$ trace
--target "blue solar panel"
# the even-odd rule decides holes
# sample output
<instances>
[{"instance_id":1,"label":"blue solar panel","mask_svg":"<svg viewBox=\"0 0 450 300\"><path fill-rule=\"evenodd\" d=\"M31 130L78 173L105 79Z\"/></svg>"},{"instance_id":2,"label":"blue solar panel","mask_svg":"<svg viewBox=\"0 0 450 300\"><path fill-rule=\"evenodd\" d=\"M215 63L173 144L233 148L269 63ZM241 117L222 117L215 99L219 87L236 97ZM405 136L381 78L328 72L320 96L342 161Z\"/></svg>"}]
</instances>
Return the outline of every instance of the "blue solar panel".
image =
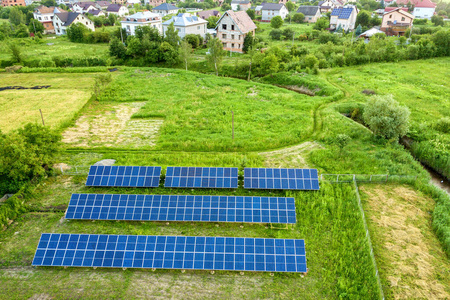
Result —
<instances>
[{"instance_id":1,"label":"blue solar panel","mask_svg":"<svg viewBox=\"0 0 450 300\"><path fill-rule=\"evenodd\" d=\"M233 238L227 237L159 236L106 235L74 234L57 234L43 233L41 237L32 264L34 266L104 267L131 268L183 269L212 270L286 272L307 272L304 240L298 239Z\"/></svg>"},{"instance_id":2,"label":"blue solar panel","mask_svg":"<svg viewBox=\"0 0 450 300\"><path fill-rule=\"evenodd\" d=\"M298 190L319 190L318 173L316 169L282 169L260 168L244 168L244 188L251 189L275 189Z\"/></svg>"},{"instance_id":3,"label":"blue solar panel","mask_svg":"<svg viewBox=\"0 0 450 300\"><path fill-rule=\"evenodd\" d=\"M274 197L215 196L169 195L145 195L91 194L72 194L66 214L66 219L109 220L152 221L188 221L211 222L233 222L256 223L272 223L295 224L296 220L295 202L294 198Z\"/></svg>"},{"instance_id":4,"label":"blue solar panel","mask_svg":"<svg viewBox=\"0 0 450 300\"><path fill-rule=\"evenodd\" d=\"M185 187L190 188L238 188L238 168L232 168L186 167L168 167L167 170L165 180L165 187L176 187L181 188Z\"/></svg>"},{"instance_id":5,"label":"blue solar panel","mask_svg":"<svg viewBox=\"0 0 450 300\"><path fill-rule=\"evenodd\" d=\"M159 185L161 171L161 167L129 166L91 166L89 172L86 183L86 186L113 187L158 187Z\"/></svg>"}]
</instances>

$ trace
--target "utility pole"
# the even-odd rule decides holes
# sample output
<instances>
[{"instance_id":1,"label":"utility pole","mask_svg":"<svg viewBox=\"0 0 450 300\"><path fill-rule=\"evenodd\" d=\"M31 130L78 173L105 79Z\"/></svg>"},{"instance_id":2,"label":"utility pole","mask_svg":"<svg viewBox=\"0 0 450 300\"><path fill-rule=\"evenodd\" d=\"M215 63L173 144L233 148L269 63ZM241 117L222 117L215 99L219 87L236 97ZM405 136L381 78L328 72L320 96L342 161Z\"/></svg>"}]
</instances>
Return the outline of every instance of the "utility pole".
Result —
<instances>
[{"instance_id":1,"label":"utility pole","mask_svg":"<svg viewBox=\"0 0 450 300\"><path fill-rule=\"evenodd\" d=\"M41 109L39 109L41 116L43 126L45 126L43 115Z\"/></svg>"}]
</instances>

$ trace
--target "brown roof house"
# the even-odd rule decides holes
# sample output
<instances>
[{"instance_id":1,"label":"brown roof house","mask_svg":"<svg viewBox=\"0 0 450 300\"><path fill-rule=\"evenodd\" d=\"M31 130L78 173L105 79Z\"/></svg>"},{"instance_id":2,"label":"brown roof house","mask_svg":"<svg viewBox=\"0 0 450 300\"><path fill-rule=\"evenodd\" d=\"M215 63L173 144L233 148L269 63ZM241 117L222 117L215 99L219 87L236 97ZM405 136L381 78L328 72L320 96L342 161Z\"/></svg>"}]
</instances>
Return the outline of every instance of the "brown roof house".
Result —
<instances>
[{"instance_id":1,"label":"brown roof house","mask_svg":"<svg viewBox=\"0 0 450 300\"><path fill-rule=\"evenodd\" d=\"M213 16L220 17L221 15L219 11L215 10L208 10L204 11L201 11L197 13L198 17L199 17L205 20L210 17Z\"/></svg>"},{"instance_id":2,"label":"brown roof house","mask_svg":"<svg viewBox=\"0 0 450 300\"><path fill-rule=\"evenodd\" d=\"M66 12L66 11L60 8L52 6L51 7L47 7L43 5L39 5L33 12L33 17L41 23L43 24L44 28L44 34L52 33L56 33L53 25L53 20L55 13L59 13Z\"/></svg>"},{"instance_id":3,"label":"brown roof house","mask_svg":"<svg viewBox=\"0 0 450 300\"><path fill-rule=\"evenodd\" d=\"M397 8L388 12L386 12L383 16L381 27L381 30L386 33L386 35L390 36L394 35L395 36L403 36L408 28L410 28L415 17L401 8Z\"/></svg>"},{"instance_id":4,"label":"brown roof house","mask_svg":"<svg viewBox=\"0 0 450 300\"><path fill-rule=\"evenodd\" d=\"M244 52L242 51L244 40L248 33L255 35L256 26L254 23L245 11L241 11L235 12L231 10L227 10L222 16L219 20L216 27L217 37L221 40L223 45L223 49L227 51L238 52Z\"/></svg>"}]
</instances>

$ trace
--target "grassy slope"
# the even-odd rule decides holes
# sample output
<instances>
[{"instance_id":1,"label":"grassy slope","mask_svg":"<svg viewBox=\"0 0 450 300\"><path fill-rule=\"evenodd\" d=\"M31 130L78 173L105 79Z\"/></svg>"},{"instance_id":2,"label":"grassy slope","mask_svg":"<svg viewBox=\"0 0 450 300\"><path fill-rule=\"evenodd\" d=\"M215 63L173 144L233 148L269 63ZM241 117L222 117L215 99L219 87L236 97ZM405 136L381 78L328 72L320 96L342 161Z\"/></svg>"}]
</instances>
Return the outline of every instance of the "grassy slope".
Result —
<instances>
[{"instance_id":1,"label":"grassy slope","mask_svg":"<svg viewBox=\"0 0 450 300\"><path fill-rule=\"evenodd\" d=\"M0 92L0 108L2 112L2 117L0 120L0 130L6 132L21 127L29 122L33 122L41 123L41 117L38 109L42 109L45 123L50 126L56 128L66 122L70 121L74 116L85 104L90 99L95 74L61 74L49 73L41 74L37 73L23 74L14 74L0 73L0 78L1 86L19 86L30 87L40 85L50 85L51 87L47 89L35 90L31 89L21 90L6 90Z\"/></svg>"}]
</instances>

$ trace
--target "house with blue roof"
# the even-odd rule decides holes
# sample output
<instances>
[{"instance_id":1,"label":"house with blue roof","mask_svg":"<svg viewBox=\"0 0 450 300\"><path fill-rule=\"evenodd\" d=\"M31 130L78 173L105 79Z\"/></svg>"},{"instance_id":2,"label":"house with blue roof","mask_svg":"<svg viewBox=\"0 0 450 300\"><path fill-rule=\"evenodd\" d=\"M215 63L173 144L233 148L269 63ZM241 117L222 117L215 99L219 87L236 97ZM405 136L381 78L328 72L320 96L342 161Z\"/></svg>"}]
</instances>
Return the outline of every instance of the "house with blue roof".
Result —
<instances>
[{"instance_id":1,"label":"house with blue roof","mask_svg":"<svg viewBox=\"0 0 450 300\"><path fill-rule=\"evenodd\" d=\"M163 27L163 36L167 30L169 25L173 23L176 30L181 39L185 36L189 34L197 34L205 38L207 30L207 25L208 21L205 20L196 16L194 16L188 13L181 13L176 16L174 16L170 19L162 23Z\"/></svg>"},{"instance_id":2,"label":"house with blue roof","mask_svg":"<svg viewBox=\"0 0 450 300\"><path fill-rule=\"evenodd\" d=\"M179 8L171 4L167 3L162 3L162 4L155 7L152 10L153 13L156 13L162 16L163 17L170 14L177 14L179 9Z\"/></svg>"},{"instance_id":3,"label":"house with blue roof","mask_svg":"<svg viewBox=\"0 0 450 300\"><path fill-rule=\"evenodd\" d=\"M355 25L356 19L358 12L356 6L346 6L338 8L334 8L331 13L330 22L330 28L333 29L342 29L346 31L351 31L355 29Z\"/></svg>"}]
</instances>

